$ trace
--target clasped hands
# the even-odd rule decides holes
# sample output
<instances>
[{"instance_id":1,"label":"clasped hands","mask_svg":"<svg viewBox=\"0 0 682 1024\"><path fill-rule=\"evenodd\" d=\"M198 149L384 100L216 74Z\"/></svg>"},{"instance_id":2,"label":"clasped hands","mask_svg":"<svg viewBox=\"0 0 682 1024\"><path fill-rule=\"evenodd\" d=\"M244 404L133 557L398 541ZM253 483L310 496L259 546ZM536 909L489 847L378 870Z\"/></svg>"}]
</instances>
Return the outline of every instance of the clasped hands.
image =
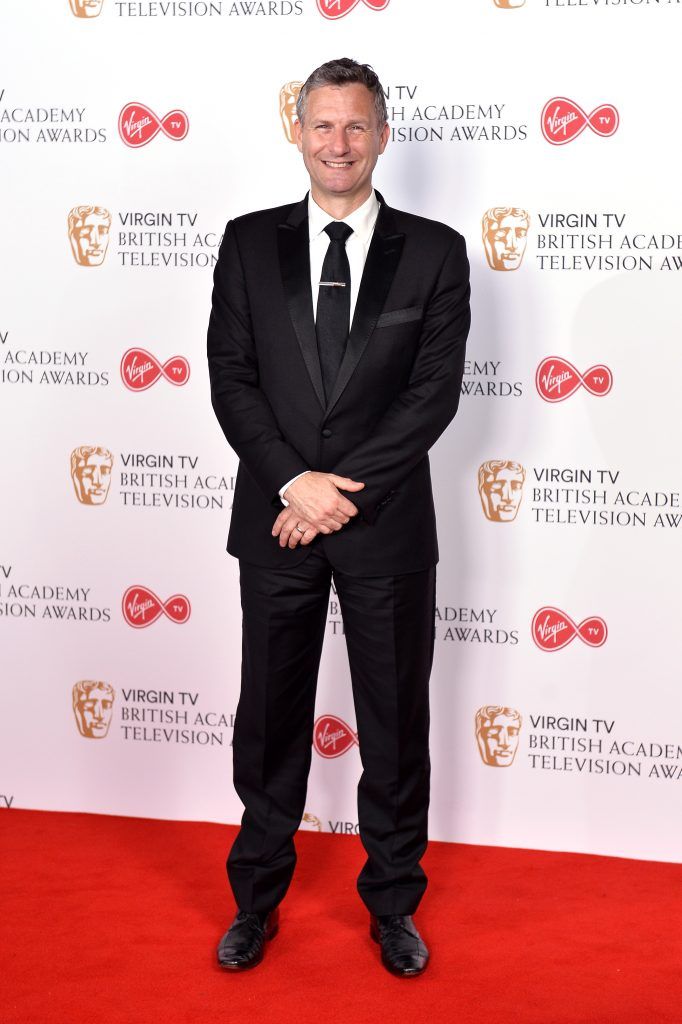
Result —
<instances>
[{"instance_id":1,"label":"clasped hands","mask_svg":"<svg viewBox=\"0 0 682 1024\"><path fill-rule=\"evenodd\" d=\"M341 530L358 512L357 507L341 493L342 490L354 492L364 489L364 483L330 473L311 471L296 479L287 489L284 496L290 504L280 512L272 528L272 537L279 537L279 547L295 548L299 544L306 546L320 533L329 534Z\"/></svg>"}]
</instances>

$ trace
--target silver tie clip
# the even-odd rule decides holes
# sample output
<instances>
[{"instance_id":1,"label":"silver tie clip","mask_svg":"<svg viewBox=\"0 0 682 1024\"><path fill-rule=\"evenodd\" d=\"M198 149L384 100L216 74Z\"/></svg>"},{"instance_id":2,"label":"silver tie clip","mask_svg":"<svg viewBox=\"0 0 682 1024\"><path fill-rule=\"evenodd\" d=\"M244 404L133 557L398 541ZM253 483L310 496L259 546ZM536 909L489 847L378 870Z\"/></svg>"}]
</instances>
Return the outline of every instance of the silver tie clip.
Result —
<instances>
[{"instance_id":1,"label":"silver tie clip","mask_svg":"<svg viewBox=\"0 0 682 1024\"><path fill-rule=\"evenodd\" d=\"M341 287L346 287L346 282L324 281L320 281L318 286Z\"/></svg>"}]
</instances>

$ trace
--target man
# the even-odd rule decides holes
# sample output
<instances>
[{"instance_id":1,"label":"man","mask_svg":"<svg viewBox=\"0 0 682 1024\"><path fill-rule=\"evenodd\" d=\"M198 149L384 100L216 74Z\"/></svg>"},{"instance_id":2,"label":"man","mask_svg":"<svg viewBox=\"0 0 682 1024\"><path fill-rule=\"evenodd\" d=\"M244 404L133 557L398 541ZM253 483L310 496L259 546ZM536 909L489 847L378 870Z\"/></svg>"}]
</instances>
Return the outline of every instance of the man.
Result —
<instances>
[{"instance_id":1,"label":"man","mask_svg":"<svg viewBox=\"0 0 682 1024\"><path fill-rule=\"evenodd\" d=\"M241 829L228 857L228 875L240 911L218 947L220 966L237 971L261 961L265 943L278 929L278 906L292 878L296 857L293 838L303 815L311 753L316 683L332 572L344 620L363 769L358 789L359 829L367 857L357 888L370 913L370 934L380 943L384 966L401 977L423 972L429 954L411 918L427 885L420 861L426 847L430 773L428 682L433 651L437 541L427 452L457 411L469 319L468 265L463 237L445 225L390 209L372 186L372 171L390 136L383 90L372 68L344 58L320 66L304 83L297 102L296 140L310 178L310 193L302 202L241 217L228 223L215 270L208 345L212 403L225 436L240 458L227 551L239 558L243 624L242 685L233 738L235 787L245 807Z\"/></svg>"}]
</instances>

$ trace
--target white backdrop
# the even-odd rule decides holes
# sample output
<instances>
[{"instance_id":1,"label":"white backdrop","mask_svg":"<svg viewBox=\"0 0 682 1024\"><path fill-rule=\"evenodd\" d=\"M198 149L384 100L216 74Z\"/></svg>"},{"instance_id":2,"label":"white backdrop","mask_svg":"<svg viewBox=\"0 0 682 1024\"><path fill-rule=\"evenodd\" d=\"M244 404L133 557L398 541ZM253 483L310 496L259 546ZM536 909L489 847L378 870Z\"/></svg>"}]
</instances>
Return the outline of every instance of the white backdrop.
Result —
<instances>
[{"instance_id":1,"label":"white backdrop","mask_svg":"<svg viewBox=\"0 0 682 1024\"><path fill-rule=\"evenodd\" d=\"M445 221L465 234L471 263L473 321L460 411L432 454L441 550L432 695L433 839L679 860L682 740L677 641L680 556L679 333L682 218L678 201L680 144L673 113L681 13L679 4L531 1L509 10L487 0L391 0L288 3L136 3L4 0L0 89L0 233L3 261L0 338L2 525L0 544L1 713L0 805L237 823L242 809L231 787L231 735L239 688L240 620L236 562L224 552L236 464L211 410L204 348L214 264L226 220L249 210L296 200L307 190L303 166L280 117L279 90L331 57L348 55L374 64L389 95L394 136L374 176L388 204ZM319 725L304 827L343 832L357 830L355 792L360 766L342 625L332 593L318 694ZM123 142L118 117L130 104L165 122L165 130L135 149ZM155 596L133 628L123 615L123 597L132 586L138 609L146 588ZM143 365L142 391L126 387L120 364L131 348L124 367ZM490 256L481 237L484 214L497 208L488 232ZM482 494L478 467L490 461Z\"/></svg>"}]
</instances>

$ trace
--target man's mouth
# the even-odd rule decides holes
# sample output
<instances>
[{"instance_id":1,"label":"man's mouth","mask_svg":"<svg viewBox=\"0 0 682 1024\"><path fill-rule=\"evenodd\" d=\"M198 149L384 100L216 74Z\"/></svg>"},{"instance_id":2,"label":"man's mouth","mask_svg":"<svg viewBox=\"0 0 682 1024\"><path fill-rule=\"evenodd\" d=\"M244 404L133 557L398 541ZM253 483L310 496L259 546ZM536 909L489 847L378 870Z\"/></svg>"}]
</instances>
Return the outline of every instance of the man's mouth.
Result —
<instances>
[{"instance_id":1,"label":"man's mouth","mask_svg":"<svg viewBox=\"0 0 682 1024\"><path fill-rule=\"evenodd\" d=\"M332 169L341 169L353 166L353 161L335 161L323 160L322 162L328 167Z\"/></svg>"}]
</instances>

